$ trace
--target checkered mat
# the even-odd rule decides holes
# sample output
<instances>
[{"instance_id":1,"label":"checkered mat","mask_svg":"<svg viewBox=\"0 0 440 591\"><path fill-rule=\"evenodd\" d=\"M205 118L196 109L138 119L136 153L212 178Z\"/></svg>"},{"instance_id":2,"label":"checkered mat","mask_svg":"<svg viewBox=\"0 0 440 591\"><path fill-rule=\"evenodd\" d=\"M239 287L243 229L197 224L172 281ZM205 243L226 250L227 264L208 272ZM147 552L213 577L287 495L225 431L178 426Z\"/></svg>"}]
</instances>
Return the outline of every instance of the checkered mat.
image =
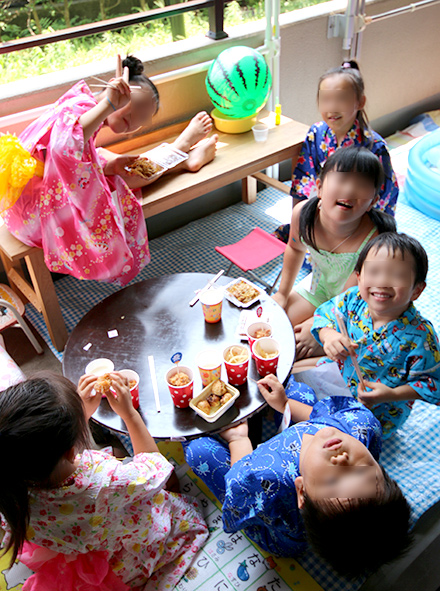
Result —
<instances>
[{"instance_id":1,"label":"checkered mat","mask_svg":"<svg viewBox=\"0 0 440 591\"><path fill-rule=\"evenodd\" d=\"M272 218L265 211L274 207L282 197L279 192L270 188L260 192L256 203L251 206L240 203L192 223L171 233L151 241L151 262L134 281L139 281L151 277L179 272L205 272L214 273L225 266L225 259L214 250L215 246L229 244L243 238L255 225L271 233L284 220ZM440 498L440 458L432 450L440 449L440 433L438 429L440 418L440 408L420 402L416 402L410 418L403 429L385 444L382 459L386 468L402 487L413 509L413 519L417 518ZM428 287L417 302L417 306L421 313L433 322L436 330L440 332L440 264L437 249L440 223L415 210L402 202L398 204L396 216L399 230L412 235L421 241L428 253L430 264ZM56 289L69 333L78 322L93 306L118 289L111 285L93 282L81 282L73 277L66 277L56 282ZM356 591L363 581L352 582L344 581L309 551L297 560L325 591ZM28 304L28 317L51 346L50 340L41 316ZM281 259L262 267L264 279L273 282L281 264ZM51 347L56 356L61 360L61 355ZM264 435L269 435L269 428Z\"/></svg>"}]
</instances>

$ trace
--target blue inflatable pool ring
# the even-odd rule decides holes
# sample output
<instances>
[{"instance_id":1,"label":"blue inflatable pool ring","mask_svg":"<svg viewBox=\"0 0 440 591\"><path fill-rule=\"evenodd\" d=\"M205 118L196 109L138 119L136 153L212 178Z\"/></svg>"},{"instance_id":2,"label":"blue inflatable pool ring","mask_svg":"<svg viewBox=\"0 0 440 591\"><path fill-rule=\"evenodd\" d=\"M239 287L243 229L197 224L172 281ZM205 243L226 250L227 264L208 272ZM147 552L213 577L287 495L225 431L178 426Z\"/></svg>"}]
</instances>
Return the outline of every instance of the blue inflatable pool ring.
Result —
<instances>
[{"instance_id":1,"label":"blue inflatable pool ring","mask_svg":"<svg viewBox=\"0 0 440 591\"><path fill-rule=\"evenodd\" d=\"M440 221L440 128L424 137L413 146L409 152L408 159L408 167L406 180L404 188L404 196L408 204L430 217Z\"/></svg>"}]
</instances>

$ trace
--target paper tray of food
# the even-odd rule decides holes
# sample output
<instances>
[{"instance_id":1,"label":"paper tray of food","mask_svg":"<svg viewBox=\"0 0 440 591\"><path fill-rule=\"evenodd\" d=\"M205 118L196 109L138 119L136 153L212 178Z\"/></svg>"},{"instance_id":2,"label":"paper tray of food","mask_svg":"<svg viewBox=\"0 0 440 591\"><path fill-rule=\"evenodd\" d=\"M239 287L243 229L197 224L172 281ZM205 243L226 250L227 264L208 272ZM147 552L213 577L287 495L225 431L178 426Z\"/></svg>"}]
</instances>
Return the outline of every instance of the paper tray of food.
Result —
<instances>
[{"instance_id":1,"label":"paper tray of food","mask_svg":"<svg viewBox=\"0 0 440 591\"><path fill-rule=\"evenodd\" d=\"M199 395L191 400L190 407L200 416L209 423L213 423L219 418L233 405L240 394L239 390L230 385L220 380L216 380L205 387ZM210 405L210 401L213 402L213 397L222 398L223 396L227 397L227 401L221 404L221 400L217 401L219 405L218 408ZM210 406L209 413L203 410L203 403L200 409L198 405L205 402ZM225 392L220 396L216 396L216 392L220 395L221 392Z\"/></svg>"},{"instance_id":2,"label":"paper tray of food","mask_svg":"<svg viewBox=\"0 0 440 591\"><path fill-rule=\"evenodd\" d=\"M245 308L249 307L259 300L263 290L259 288L254 284L243 277L239 277L226 285L224 293L226 298L233 304L239 307Z\"/></svg>"}]
</instances>

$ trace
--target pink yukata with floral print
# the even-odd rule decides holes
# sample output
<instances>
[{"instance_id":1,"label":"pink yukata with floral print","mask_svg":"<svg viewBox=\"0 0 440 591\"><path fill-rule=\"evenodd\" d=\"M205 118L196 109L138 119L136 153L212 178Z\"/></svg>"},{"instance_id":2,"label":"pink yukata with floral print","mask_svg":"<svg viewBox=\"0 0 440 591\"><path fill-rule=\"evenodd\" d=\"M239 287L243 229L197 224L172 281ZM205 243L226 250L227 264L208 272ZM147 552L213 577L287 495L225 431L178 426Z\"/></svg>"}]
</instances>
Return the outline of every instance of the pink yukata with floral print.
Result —
<instances>
[{"instance_id":1,"label":"pink yukata with floral print","mask_svg":"<svg viewBox=\"0 0 440 591\"><path fill-rule=\"evenodd\" d=\"M316 181L326 161L338 148L337 138L335 133L325 122L321 121L313 125L309 130L302 147L292 179L291 196L301 200L317 196ZM374 207L393 216L399 191L397 180L392 166L390 156L385 141L379 134L372 130L365 130L363 138L357 118L340 144L339 148L354 146L364 146L379 158L383 166L385 179L379 193L379 199Z\"/></svg>"},{"instance_id":2,"label":"pink yukata with floral print","mask_svg":"<svg viewBox=\"0 0 440 591\"><path fill-rule=\"evenodd\" d=\"M191 565L197 553L208 537L208 531L196 499L163 490L173 467L160 453L138 453L130 463L123 463L102 451L86 450L79 457L79 464L75 472L58 487L49 489L34 488L30 499L31 513L27 540L40 547L66 555L80 555L79 567L83 567L90 552L95 552L100 564L103 551L114 574L130 589L157 591L172 589ZM66 589L77 588L64 578L61 588L53 585L47 588ZM8 532L8 525L3 518L2 527ZM7 532L3 544L7 542L9 534ZM37 589L47 589L44 584ZM31 569L33 564L25 561Z\"/></svg>"},{"instance_id":3,"label":"pink yukata with floral print","mask_svg":"<svg viewBox=\"0 0 440 591\"><path fill-rule=\"evenodd\" d=\"M120 176L104 176L105 159L101 158L94 142L97 132L85 143L79 117L98 103L85 83L81 80L41 116L24 130L19 137L22 146L38 160L45 163L43 179L35 176L28 182L16 203L1 215L10 232L25 244L43 249L46 264L50 271L69 274L81 279L90 279L115 282L125 286L150 260L146 226L141 206L135 194Z\"/></svg>"}]
</instances>

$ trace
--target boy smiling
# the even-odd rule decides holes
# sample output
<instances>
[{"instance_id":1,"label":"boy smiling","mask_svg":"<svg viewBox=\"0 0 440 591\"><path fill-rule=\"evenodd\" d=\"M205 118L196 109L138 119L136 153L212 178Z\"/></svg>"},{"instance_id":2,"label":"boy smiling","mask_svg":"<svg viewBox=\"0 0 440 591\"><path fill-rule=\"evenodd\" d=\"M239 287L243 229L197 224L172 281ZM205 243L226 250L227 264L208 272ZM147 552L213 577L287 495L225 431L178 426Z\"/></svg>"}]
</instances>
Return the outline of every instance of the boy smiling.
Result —
<instances>
[{"instance_id":1,"label":"boy smiling","mask_svg":"<svg viewBox=\"0 0 440 591\"><path fill-rule=\"evenodd\" d=\"M338 363L343 377L355 397L369 407L382 424L384 438L388 437L398 429L408 418L414 400L421 399L434 404L440 404L440 345L432 324L420 315L413 303L423 292L428 268L428 259L425 251L418 241L404 234L392 233L383 233L368 243L360 254L355 270L358 278L358 287L351 288L344 293L319 306L315 313L312 334L322 345L327 356L319 364L332 360ZM360 368L365 378L363 387L356 375L350 354L355 351ZM337 331L336 313L342 314L346 323L348 337Z\"/></svg>"}]
</instances>

